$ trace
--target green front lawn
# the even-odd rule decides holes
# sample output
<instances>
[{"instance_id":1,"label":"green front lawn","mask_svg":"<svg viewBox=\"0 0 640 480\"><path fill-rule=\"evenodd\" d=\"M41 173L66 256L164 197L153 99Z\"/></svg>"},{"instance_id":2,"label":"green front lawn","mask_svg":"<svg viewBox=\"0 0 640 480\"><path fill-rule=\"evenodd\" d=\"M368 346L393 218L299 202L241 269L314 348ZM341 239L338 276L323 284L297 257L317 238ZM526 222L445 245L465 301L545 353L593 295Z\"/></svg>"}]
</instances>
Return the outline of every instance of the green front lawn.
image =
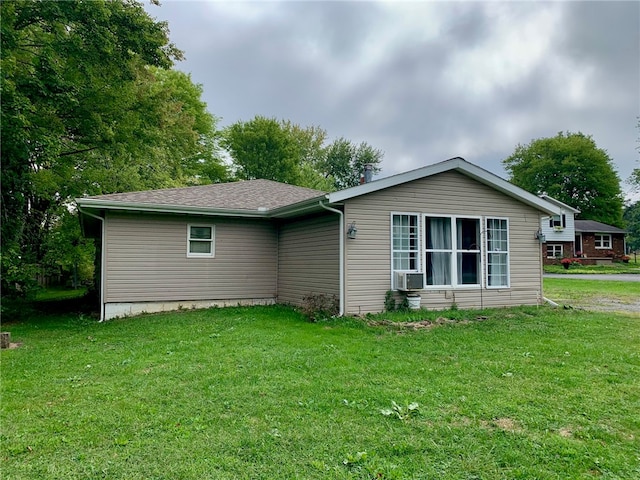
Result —
<instances>
[{"instance_id":1,"label":"green front lawn","mask_svg":"<svg viewBox=\"0 0 640 480\"><path fill-rule=\"evenodd\" d=\"M637 478L640 474L640 355L640 324L631 317L538 308L467 312L413 313L413 319L430 319L440 326L415 330L365 325L364 321L347 319L311 324L290 308L274 307L216 309L144 316L99 324L86 316L41 316L25 323L3 326L22 347L2 352L1 454L3 479L126 479L431 478L446 479L559 478Z\"/></svg>"},{"instance_id":2,"label":"green front lawn","mask_svg":"<svg viewBox=\"0 0 640 480\"><path fill-rule=\"evenodd\" d=\"M571 264L570 268L566 269L561 265L544 265L544 273L565 274L569 275L574 274L640 274L640 262L636 263L633 254L629 263L615 262L609 265L583 265L576 263Z\"/></svg>"}]
</instances>

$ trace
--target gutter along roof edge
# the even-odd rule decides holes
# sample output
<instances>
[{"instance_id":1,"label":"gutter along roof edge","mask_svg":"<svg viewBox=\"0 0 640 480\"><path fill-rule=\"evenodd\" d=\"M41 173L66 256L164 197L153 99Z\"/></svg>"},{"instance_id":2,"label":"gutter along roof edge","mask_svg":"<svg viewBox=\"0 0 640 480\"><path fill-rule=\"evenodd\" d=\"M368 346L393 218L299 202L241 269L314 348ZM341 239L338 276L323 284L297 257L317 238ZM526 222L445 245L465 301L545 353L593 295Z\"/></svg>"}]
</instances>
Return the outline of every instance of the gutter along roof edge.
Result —
<instances>
[{"instance_id":1,"label":"gutter along roof edge","mask_svg":"<svg viewBox=\"0 0 640 480\"><path fill-rule=\"evenodd\" d=\"M265 209L254 210L250 209L227 209L191 206L125 202L83 198L76 198L75 201L79 208L99 210L126 211L133 211L151 213L185 214L219 216L243 217L258 218L281 218L293 215L307 211L322 210L318 205L318 201L326 198L326 194L289 205L269 210Z\"/></svg>"}]
</instances>

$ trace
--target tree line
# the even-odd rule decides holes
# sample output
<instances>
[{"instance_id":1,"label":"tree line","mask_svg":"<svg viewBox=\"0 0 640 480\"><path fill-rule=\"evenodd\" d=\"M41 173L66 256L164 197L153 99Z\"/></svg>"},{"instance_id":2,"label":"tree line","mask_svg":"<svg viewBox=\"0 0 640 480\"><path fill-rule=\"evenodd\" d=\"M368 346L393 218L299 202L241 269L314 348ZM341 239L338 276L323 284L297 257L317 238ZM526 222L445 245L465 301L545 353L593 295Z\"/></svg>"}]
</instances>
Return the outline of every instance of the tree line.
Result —
<instances>
[{"instance_id":1,"label":"tree line","mask_svg":"<svg viewBox=\"0 0 640 480\"><path fill-rule=\"evenodd\" d=\"M220 120L209 112L202 98L202 86L193 83L190 76L173 68L184 54L169 41L168 24L154 20L136 0L64 1L18 0L0 3L1 38L0 53L2 165L1 218L2 295L23 295L33 290L37 273L54 274L74 272L79 280L92 279L94 248L81 234L73 199L81 196L194 185L258 178L269 179L330 192L357 185L365 164L373 164L373 173L379 173L384 152L364 142L358 143L342 137L329 142L327 131L318 126L300 126L290 121L261 116L220 128ZM534 193L546 193L580 209L582 216L621 226L622 198L618 179L610 158L583 134L560 134L555 138L537 140L520 147L504 163L514 183Z\"/></svg>"}]
</instances>

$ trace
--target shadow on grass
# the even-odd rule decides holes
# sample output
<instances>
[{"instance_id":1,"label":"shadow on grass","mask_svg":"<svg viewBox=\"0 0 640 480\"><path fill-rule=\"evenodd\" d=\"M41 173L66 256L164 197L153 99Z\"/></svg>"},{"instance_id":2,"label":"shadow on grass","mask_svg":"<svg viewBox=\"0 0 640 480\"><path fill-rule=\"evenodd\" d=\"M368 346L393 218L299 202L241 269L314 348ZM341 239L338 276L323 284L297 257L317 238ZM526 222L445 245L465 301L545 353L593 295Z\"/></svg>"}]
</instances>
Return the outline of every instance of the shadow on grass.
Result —
<instances>
[{"instance_id":1,"label":"shadow on grass","mask_svg":"<svg viewBox=\"0 0 640 480\"><path fill-rule=\"evenodd\" d=\"M72 319L78 319L82 322L99 320L99 302L96 293L90 292L82 296L67 298L39 300L2 298L2 321L3 329L7 326L20 323L43 323L61 318Z\"/></svg>"}]
</instances>

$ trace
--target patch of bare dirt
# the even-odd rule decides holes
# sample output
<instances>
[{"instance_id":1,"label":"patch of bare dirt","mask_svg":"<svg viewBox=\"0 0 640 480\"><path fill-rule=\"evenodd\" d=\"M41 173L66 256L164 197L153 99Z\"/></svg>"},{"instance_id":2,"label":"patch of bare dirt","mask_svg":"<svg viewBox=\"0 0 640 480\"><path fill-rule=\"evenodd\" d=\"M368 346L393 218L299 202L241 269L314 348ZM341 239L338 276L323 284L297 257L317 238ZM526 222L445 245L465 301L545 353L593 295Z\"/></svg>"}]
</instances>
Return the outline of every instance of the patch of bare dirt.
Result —
<instances>
[{"instance_id":1,"label":"patch of bare dirt","mask_svg":"<svg viewBox=\"0 0 640 480\"><path fill-rule=\"evenodd\" d=\"M523 430L516 421L507 417L503 417L487 421L484 420L480 421L481 426L492 429L497 429L510 432L520 432Z\"/></svg>"},{"instance_id":2,"label":"patch of bare dirt","mask_svg":"<svg viewBox=\"0 0 640 480\"><path fill-rule=\"evenodd\" d=\"M405 329L416 330L432 328L436 326L448 324L467 324L471 322L471 320L465 319L461 320L451 319L443 317L439 317L433 321L427 320L408 322L395 322L387 320L371 321L367 323L371 326L386 326L399 329ZM479 321L485 320L489 317L483 316L479 316L474 320Z\"/></svg>"}]
</instances>

